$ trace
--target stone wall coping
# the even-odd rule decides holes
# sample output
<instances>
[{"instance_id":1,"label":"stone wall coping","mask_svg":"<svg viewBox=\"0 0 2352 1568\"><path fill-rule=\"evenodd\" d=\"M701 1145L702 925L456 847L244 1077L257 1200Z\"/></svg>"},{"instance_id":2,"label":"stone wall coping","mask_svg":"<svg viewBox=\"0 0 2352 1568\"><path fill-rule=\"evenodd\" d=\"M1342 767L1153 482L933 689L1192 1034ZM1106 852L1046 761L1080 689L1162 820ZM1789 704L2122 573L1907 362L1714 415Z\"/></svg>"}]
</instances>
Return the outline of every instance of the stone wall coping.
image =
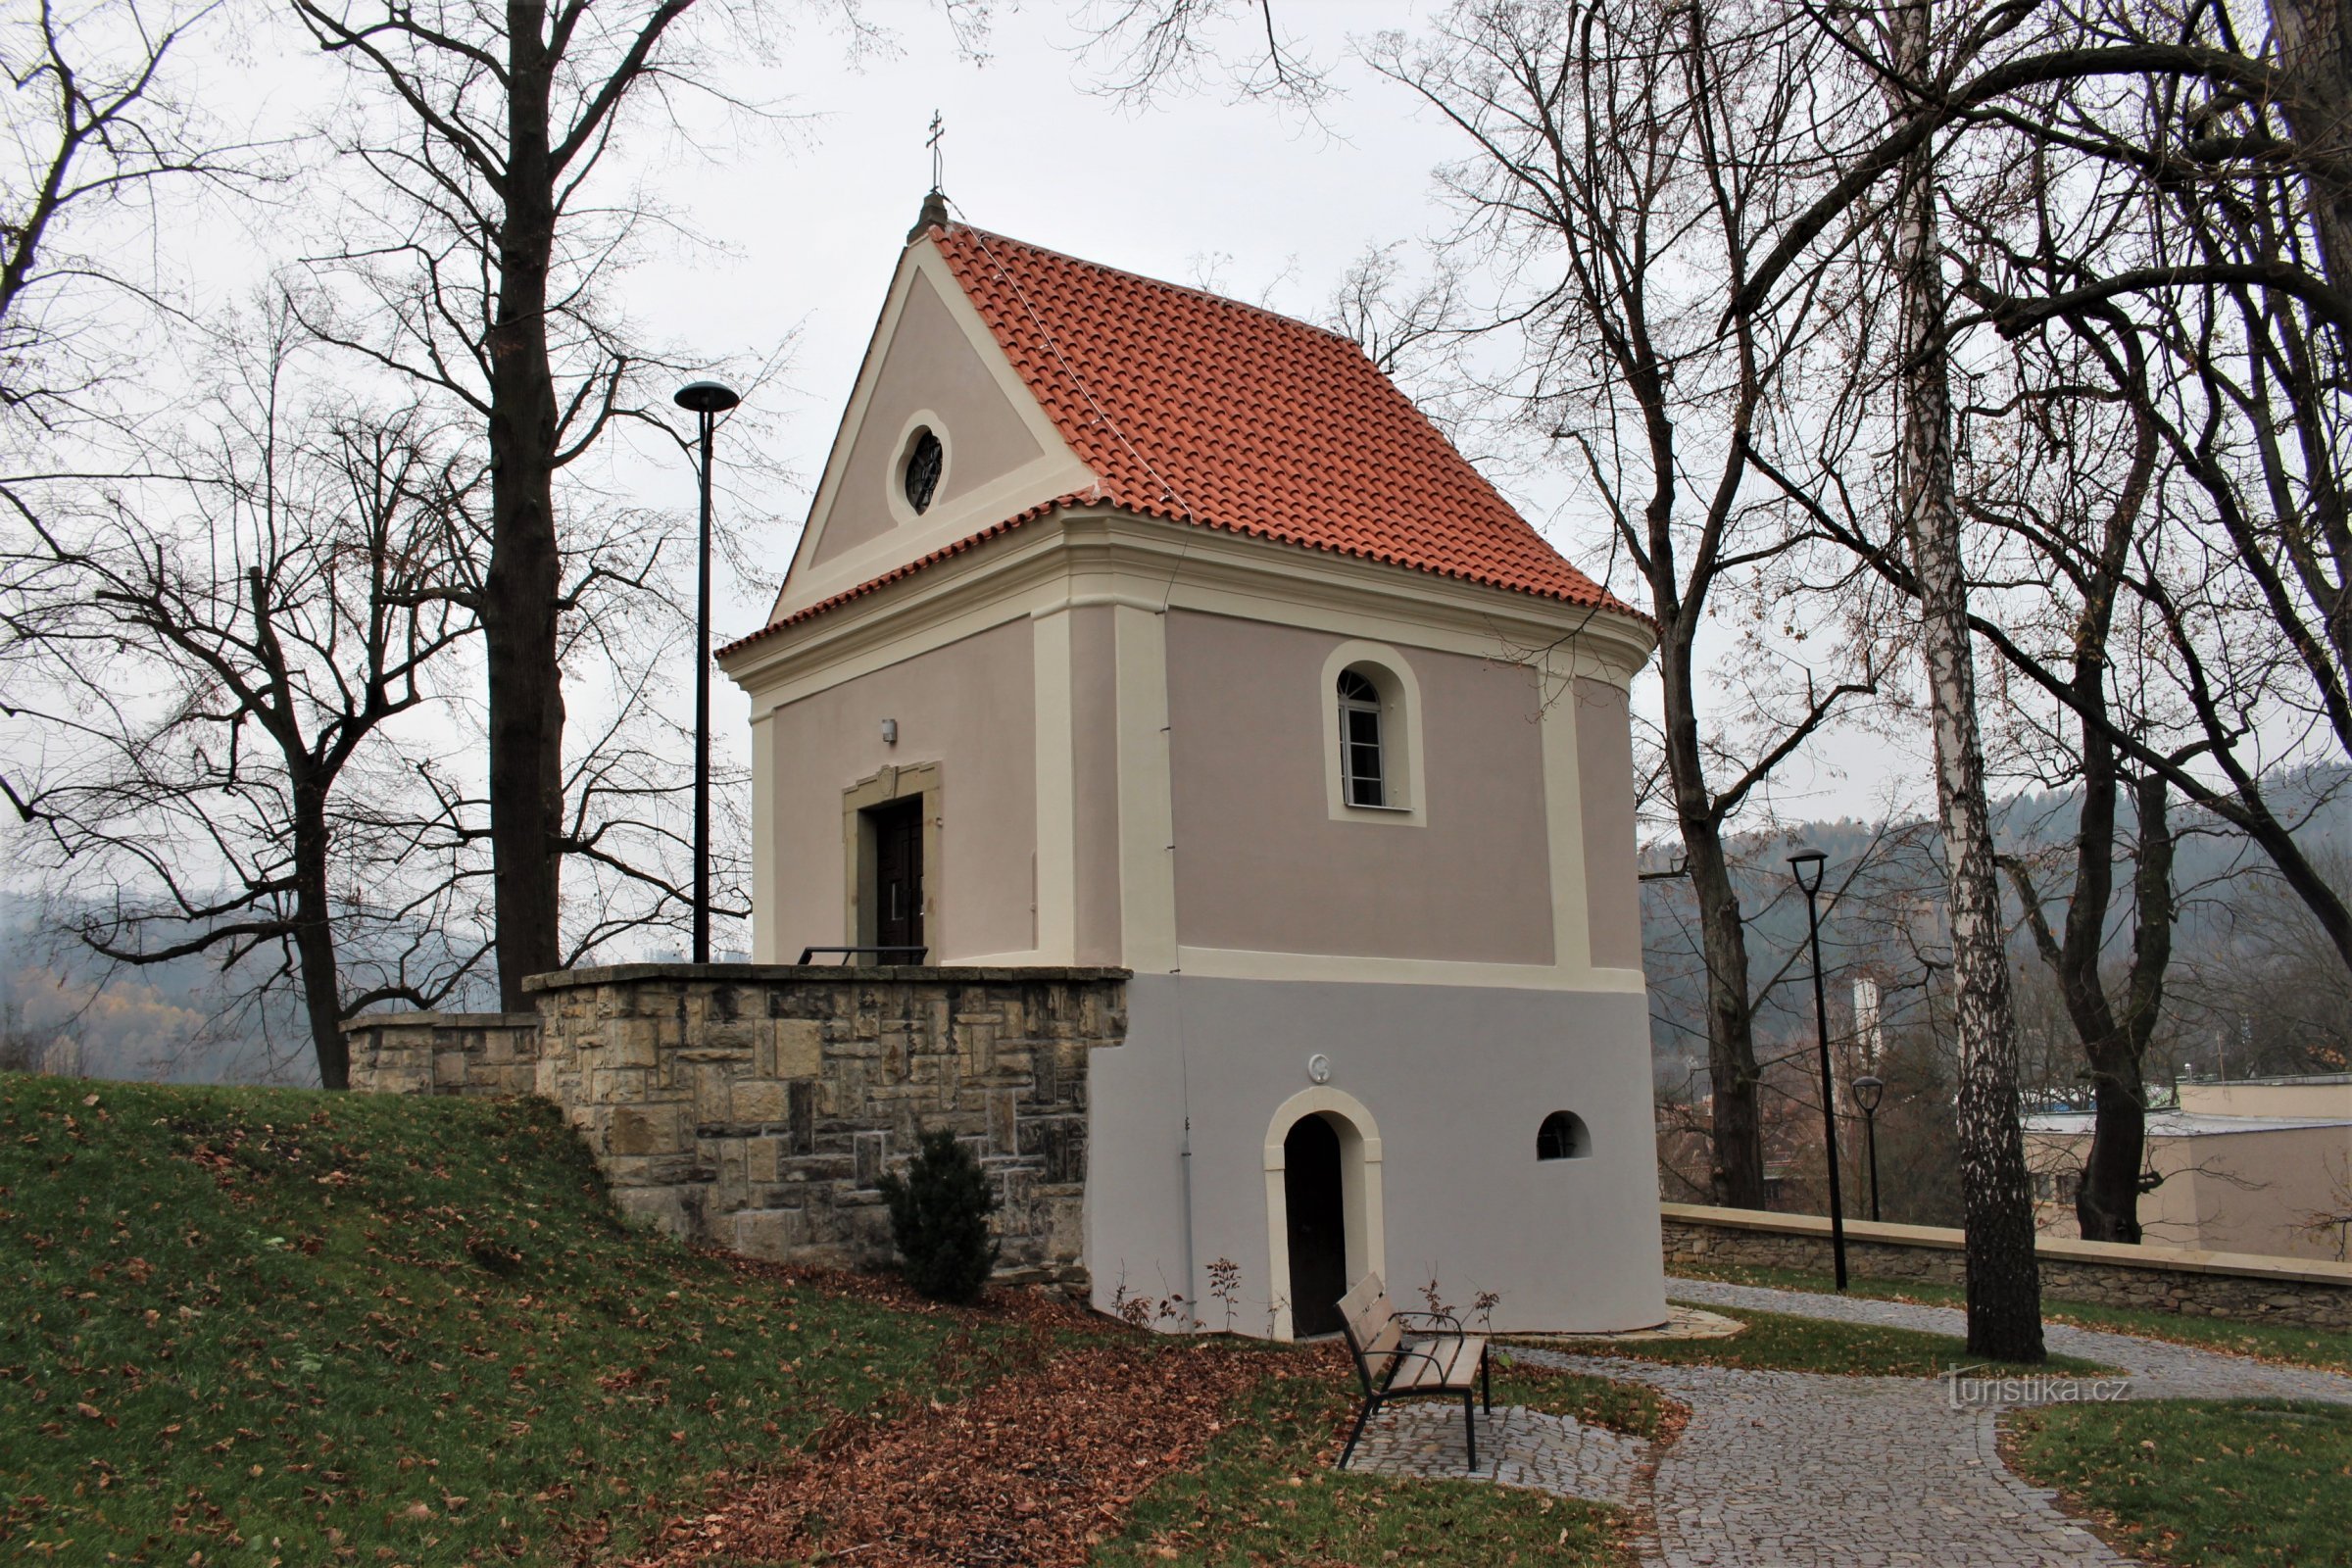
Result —
<instances>
[{"instance_id":1,"label":"stone wall coping","mask_svg":"<svg viewBox=\"0 0 2352 1568\"><path fill-rule=\"evenodd\" d=\"M392 1011L364 1013L347 1020L342 1027L346 1034L378 1028L536 1028L540 1021L538 1013L534 1010L521 1012L456 1013L431 1011Z\"/></svg>"},{"instance_id":2,"label":"stone wall coping","mask_svg":"<svg viewBox=\"0 0 2352 1568\"><path fill-rule=\"evenodd\" d=\"M2237 1276L2352 1289L2352 1263L2152 1246L2105 1243L2045 1236L2037 1238L2036 1255L2051 1262L2092 1263L2132 1268ZM1662 1220L1708 1227L1827 1238L1832 1230L1828 1217L1678 1203L1660 1203ZM1964 1233L1958 1229L1850 1220L1843 1225L1847 1241L1953 1251L1964 1250Z\"/></svg>"},{"instance_id":3,"label":"stone wall coping","mask_svg":"<svg viewBox=\"0 0 2352 1568\"><path fill-rule=\"evenodd\" d=\"M1105 966L1013 966L906 965L876 966L662 962L624 964L555 971L526 977L522 985L526 992L555 992L584 987L645 981L710 981L759 984L787 982L937 983L1027 983L1126 981L1131 975L1129 968Z\"/></svg>"}]
</instances>

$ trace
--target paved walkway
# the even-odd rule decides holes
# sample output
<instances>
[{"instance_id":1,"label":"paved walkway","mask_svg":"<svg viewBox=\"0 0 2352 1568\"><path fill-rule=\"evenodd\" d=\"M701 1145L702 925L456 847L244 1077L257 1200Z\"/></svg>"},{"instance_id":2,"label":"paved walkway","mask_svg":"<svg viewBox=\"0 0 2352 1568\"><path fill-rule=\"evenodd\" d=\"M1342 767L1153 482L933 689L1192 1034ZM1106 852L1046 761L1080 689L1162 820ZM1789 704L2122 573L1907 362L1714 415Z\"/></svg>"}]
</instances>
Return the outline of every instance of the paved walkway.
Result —
<instances>
[{"instance_id":1,"label":"paved walkway","mask_svg":"<svg viewBox=\"0 0 2352 1568\"><path fill-rule=\"evenodd\" d=\"M1754 1371L1514 1348L1526 1360L1643 1382L1689 1405L1692 1418L1679 1441L1645 1473L1646 1446L1632 1439L1514 1407L1481 1420L1481 1472L1506 1483L1646 1508L1657 1522L1643 1560L1669 1568L1932 1565L1937 1568L2120 1565L2128 1562L2054 1507L2051 1494L2024 1485L1998 1458L1993 1408L1956 1408L1943 1381ZM2132 1397L2272 1397L2352 1402L2352 1378L2117 1334L2050 1325L2049 1349L2121 1369L2132 1378ZM1760 1310L1957 1335L1965 1328L1957 1309L1676 1279L1669 1286L1676 1300L1716 1308ZM1462 1475L1460 1409L1432 1402L1394 1408L1368 1429L1353 1467L1393 1475Z\"/></svg>"},{"instance_id":2,"label":"paved walkway","mask_svg":"<svg viewBox=\"0 0 2352 1568\"><path fill-rule=\"evenodd\" d=\"M1632 1506L1640 1501L1639 1470L1649 1446L1641 1440L1560 1416L1517 1406L1502 1406L1478 1414L1479 1478L1607 1503ZM1430 1399L1387 1405L1367 1426L1348 1467L1352 1471L1395 1477L1467 1478L1462 1408L1456 1401Z\"/></svg>"}]
</instances>

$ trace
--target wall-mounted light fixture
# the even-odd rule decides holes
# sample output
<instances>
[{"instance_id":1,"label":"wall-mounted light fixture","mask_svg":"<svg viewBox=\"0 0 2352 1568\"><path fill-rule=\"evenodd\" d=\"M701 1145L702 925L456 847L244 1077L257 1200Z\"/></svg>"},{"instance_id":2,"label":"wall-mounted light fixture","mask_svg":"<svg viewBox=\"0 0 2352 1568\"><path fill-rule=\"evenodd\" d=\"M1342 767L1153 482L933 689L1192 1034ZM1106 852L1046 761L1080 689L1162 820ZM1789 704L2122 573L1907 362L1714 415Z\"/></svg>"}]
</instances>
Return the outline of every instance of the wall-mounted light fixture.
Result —
<instances>
[{"instance_id":1,"label":"wall-mounted light fixture","mask_svg":"<svg viewBox=\"0 0 2352 1568\"><path fill-rule=\"evenodd\" d=\"M881 721L881 738L886 746L895 746L899 738L899 724L895 718L886 718Z\"/></svg>"}]
</instances>

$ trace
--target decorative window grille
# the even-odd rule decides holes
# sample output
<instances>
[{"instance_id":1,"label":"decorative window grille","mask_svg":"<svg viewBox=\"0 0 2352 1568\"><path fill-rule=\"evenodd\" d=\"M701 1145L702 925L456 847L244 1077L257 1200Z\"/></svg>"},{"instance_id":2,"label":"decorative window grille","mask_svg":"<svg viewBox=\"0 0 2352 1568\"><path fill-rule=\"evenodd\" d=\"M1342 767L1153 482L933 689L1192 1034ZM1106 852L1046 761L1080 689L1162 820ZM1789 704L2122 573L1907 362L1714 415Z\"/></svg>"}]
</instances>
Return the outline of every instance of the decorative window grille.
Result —
<instances>
[{"instance_id":1,"label":"decorative window grille","mask_svg":"<svg viewBox=\"0 0 2352 1568\"><path fill-rule=\"evenodd\" d=\"M936 433L926 428L919 431L910 448L904 474L904 489L906 501L918 515L926 511L933 498L944 467L944 447Z\"/></svg>"}]
</instances>

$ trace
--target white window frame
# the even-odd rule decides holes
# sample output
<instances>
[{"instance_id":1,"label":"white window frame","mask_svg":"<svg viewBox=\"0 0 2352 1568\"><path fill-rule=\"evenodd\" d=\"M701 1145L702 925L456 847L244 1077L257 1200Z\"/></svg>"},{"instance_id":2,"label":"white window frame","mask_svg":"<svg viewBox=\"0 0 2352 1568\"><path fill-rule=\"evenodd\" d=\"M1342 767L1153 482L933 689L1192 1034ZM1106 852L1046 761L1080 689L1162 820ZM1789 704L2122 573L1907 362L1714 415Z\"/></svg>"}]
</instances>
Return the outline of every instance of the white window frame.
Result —
<instances>
[{"instance_id":1,"label":"white window frame","mask_svg":"<svg viewBox=\"0 0 2352 1568\"><path fill-rule=\"evenodd\" d=\"M1336 646L1325 661L1319 677L1315 707L1324 736L1328 813L1332 820L1426 826L1426 799L1420 691L1411 663L1394 646L1350 639ZM1338 693L1339 676L1349 669L1364 675L1379 695L1381 707L1381 745L1385 803L1378 806L1354 806L1348 798L1342 700Z\"/></svg>"}]
</instances>

